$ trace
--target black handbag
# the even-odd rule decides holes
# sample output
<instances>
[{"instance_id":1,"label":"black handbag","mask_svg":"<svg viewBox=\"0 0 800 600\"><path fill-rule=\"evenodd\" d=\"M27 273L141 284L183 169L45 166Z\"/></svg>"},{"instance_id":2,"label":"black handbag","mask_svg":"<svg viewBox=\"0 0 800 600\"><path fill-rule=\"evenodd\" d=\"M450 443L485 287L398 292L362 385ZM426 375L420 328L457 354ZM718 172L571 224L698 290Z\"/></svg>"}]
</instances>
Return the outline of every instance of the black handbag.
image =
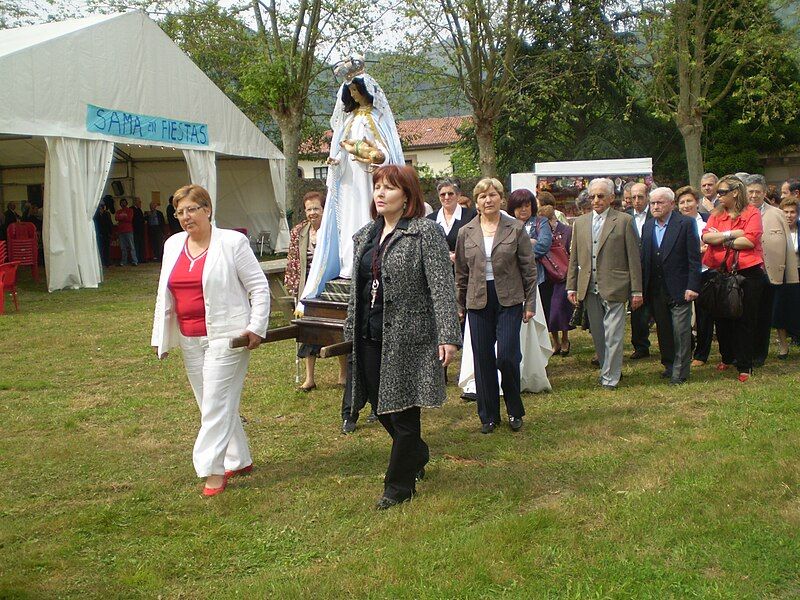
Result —
<instances>
[{"instance_id":1,"label":"black handbag","mask_svg":"<svg viewBox=\"0 0 800 600\"><path fill-rule=\"evenodd\" d=\"M700 307L711 313L715 317L727 319L739 319L743 313L743 297L744 293L741 285L744 279L738 272L738 261L739 251L734 251L734 258L731 269L727 269L727 260L730 251L729 247L718 273L707 281L703 286L697 300Z\"/></svg>"},{"instance_id":2,"label":"black handbag","mask_svg":"<svg viewBox=\"0 0 800 600\"><path fill-rule=\"evenodd\" d=\"M584 319L584 305L582 301L579 301L575 306L569 324L570 327L575 328L581 327L583 323Z\"/></svg>"}]
</instances>

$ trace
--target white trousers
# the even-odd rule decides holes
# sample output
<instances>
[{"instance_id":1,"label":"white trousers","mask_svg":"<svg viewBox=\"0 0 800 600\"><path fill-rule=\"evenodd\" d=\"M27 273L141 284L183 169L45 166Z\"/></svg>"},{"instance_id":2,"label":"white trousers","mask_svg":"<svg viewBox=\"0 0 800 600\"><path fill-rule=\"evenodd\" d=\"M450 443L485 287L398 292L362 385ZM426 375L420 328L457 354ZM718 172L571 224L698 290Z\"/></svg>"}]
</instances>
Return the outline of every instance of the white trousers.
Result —
<instances>
[{"instance_id":1,"label":"white trousers","mask_svg":"<svg viewBox=\"0 0 800 600\"><path fill-rule=\"evenodd\" d=\"M198 477L204 478L213 475L223 475L226 470L238 470L253 463L239 413L240 398L249 363L250 353L246 348L229 349L229 340L225 338L209 341L207 337L186 337L181 335L180 343L187 375L201 413L201 425L193 450L193 461Z\"/></svg>"}]
</instances>

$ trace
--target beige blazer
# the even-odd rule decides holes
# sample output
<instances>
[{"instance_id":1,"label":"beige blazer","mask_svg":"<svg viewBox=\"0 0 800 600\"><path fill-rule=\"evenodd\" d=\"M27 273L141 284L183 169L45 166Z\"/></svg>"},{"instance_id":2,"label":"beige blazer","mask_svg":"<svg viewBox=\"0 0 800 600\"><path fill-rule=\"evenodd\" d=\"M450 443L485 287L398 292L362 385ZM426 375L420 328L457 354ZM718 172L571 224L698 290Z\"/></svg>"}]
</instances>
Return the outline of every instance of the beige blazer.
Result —
<instances>
[{"instance_id":1,"label":"beige blazer","mask_svg":"<svg viewBox=\"0 0 800 600\"><path fill-rule=\"evenodd\" d=\"M642 294L642 270L638 237L630 215L612 209L608 213L600 235L597 251L597 283L600 296L605 300L611 302L626 302L632 294ZM592 265L592 222L594 210L577 218L574 222L566 289L577 292L578 300L583 300L588 292Z\"/></svg>"},{"instance_id":2,"label":"beige blazer","mask_svg":"<svg viewBox=\"0 0 800 600\"><path fill-rule=\"evenodd\" d=\"M798 283L798 270L797 257L792 245L790 231L783 211L768 204L762 217L763 232L762 237L762 243L764 262L767 274L771 283L775 285L786 283Z\"/></svg>"},{"instance_id":3,"label":"beige blazer","mask_svg":"<svg viewBox=\"0 0 800 600\"><path fill-rule=\"evenodd\" d=\"M535 311L537 271L533 254L531 240L521 221L501 214L500 221L494 237L491 253L496 292L500 304L506 307L524 303L526 311ZM486 260L484 242L479 218L475 218L459 229L455 252L455 272L457 301L460 310L468 309L477 310L485 308L487 301L486 281L485 276Z\"/></svg>"}]
</instances>

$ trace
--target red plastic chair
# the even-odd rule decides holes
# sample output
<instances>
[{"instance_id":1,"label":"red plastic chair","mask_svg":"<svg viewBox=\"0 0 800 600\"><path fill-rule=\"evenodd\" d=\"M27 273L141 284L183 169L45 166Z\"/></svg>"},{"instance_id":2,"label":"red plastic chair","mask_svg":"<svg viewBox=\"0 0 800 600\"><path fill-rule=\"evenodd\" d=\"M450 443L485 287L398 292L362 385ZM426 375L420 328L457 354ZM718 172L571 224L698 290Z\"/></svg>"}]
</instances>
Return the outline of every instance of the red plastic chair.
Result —
<instances>
[{"instance_id":1,"label":"red plastic chair","mask_svg":"<svg viewBox=\"0 0 800 600\"><path fill-rule=\"evenodd\" d=\"M19 262L9 262L0 264L0 314L4 314L4 302L6 292L11 293L16 311L19 311L16 283L17 283L17 270L19 266Z\"/></svg>"},{"instance_id":2,"label":"red plastic chair","mask_svg":"<svg viewBox=\"0 0 800 600\"><path fill-rule=\"evenodd\" d=\"M34 281L38 282L38 237L34 223L24 222L17 222L9 225L7 229L8 260L19 262L20 266L31 266Z\"/></svg>"}]
</instances>

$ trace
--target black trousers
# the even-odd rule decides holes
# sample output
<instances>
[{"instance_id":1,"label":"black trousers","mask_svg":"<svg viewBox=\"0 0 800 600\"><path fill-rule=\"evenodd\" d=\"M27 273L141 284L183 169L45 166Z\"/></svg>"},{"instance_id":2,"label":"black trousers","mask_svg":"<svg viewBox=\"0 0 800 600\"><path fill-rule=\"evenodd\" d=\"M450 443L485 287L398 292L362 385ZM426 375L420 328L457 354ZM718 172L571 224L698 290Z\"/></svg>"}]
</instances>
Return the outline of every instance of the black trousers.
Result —
<instances>
[{"instance_id":1,"label":"black trousers","mask_svg":"<svg viewBox=\"0 0 800 600\"><path fill-rule=\"evenodd\" d=\"M761 266L756 266L738 271L744 278L742 283L743 295L743 316L738 319L725 319L715 318L715 323L722 362L728 364L736 362L739 373L747 373L752 371L755 346L755 332L764 279Z\"/></svg>"},{"instance_id":2,"label":"black trousers","mask_svg":"<svg viewBox=\"0 0 800 600\"><path fill-rule=\"evenodd\" d=\"M420 407L412 407L402 411L378 415L379 420L392 439L392 447L388 465L384 480L384 496L399 501L408 500L415 492L416 473L429 461L429 447L421 438ZM363 350L360 354L362 367L360 373L369 401L373 406L377 406L380 378L381 343L362 339Z\"/></svg>"},{"instance_id":3,"label":"black trousers","mask_svg":"<svg viewBox=\"0 0 800 600\"><path fill-rule=\"evenodd\" d=\"M631 342L635 351L644 354L649 354L650 343L649 336L649 328L651 316L651 309L644 303L640 308L631 311Z\"/></svg>"},{"instance_id":4,"label":"black trousers","mask_svg":"<svg viewBox=\"0 0 800 600\"><path fill-rule=\"evenodd\" d=\"M149 226L148 232L149 234L149 240L151 251L155 260L160 262L161 260L163 242L162 237L162 231L161 226Z\"/></svg>"},{"instance_id":5,"label":"black trousers","mask_svg":"<svg viewBox=\"0 0 800 600\"><path fill-rule=\"evenodd\" d=\"M696 339L693 358L700 361L707 362L709 357L713 338L714 324L714 319L713 314L702 308L696 301L694 304L695 312L695 319ZM716 274L716 271L710 269L702 272L702 283L703 285Z\"/></svg>"},{"instance_id":6,"label":"black trousers","mask_svg":"<svg viewBox=\"0 0 800 600\"><path fill-rule=\"evenodd\" d=\"M523 417L525 412L520 393L520 365L522 358L520 346L520 332L523 309L523 304L505 307L499 303L493 281L487 281L487 303L485 308L478 310L469 309L468 313L474 361L477 396L477 407L481 423L500 423L499 391L497 371L501 372L502 386L508 417ZM495 353L495 343L497 343L497 353Z\"/></svg>"},{"instance_id":7,"label":"black trousers","mask_svg":"<svg viewBox=\"0 0 800 600\"><path fill-rule=\"evenodd\" d=\"M144 229L140 229L138 230L134 230L134 245L138 261L143 262L145 261L144 242Z\"/></svg>"},{"instance_id":8,"label":"black trousers","mask_svg":"<svg viewBox=\"0 0 800 600\"><path fill-rule=\"evenodd\" d=\"M342 399L341 410L341 417L343 421L348 420L354 422L358 422L360 411L364 408L363 404L359 406L353 406L352 385L353 357L352 353L348 355L347 362L346 381ZM372 408L374 414L376 404L369 398Z\"/></svg>"},{"instance_id":9,"label":"black trousers","mask_svg":"<svg viewBox=\"0 0 800 600\"><path fill-rule=\"evenodd\" d=\"M754 338L753 363L761 365L766 361L769 351L775 295L778 286L771 284L766 273L764 271L761 297L758 306L757 318L755 327Z\"/></svg>"}]
</instances>

